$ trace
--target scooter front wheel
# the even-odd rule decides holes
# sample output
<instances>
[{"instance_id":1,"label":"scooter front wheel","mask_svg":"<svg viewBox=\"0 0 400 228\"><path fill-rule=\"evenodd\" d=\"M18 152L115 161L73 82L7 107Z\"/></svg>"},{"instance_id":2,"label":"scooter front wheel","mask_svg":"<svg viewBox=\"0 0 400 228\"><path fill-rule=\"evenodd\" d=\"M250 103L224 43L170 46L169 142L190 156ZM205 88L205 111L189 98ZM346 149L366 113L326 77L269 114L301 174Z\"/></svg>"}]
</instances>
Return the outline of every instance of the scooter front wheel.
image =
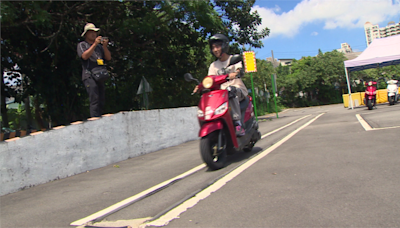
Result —
<instances>
[{"instance_id":1,"label":"scooter front wheel","mask_svg":"<svg viewBox=\"0 0 400 228\"><path fill-rule=\"evenodd\" d=\"M201 155L203 160L211 170L215 170L220 169L224 166L227 158L226 143L226 139L224 134L222 132L220 136L220 131L217 131L201 138L200 145L200 149ZM219 137L220 139L220 145L218 145Z\"/></svg>"}]
</instances>

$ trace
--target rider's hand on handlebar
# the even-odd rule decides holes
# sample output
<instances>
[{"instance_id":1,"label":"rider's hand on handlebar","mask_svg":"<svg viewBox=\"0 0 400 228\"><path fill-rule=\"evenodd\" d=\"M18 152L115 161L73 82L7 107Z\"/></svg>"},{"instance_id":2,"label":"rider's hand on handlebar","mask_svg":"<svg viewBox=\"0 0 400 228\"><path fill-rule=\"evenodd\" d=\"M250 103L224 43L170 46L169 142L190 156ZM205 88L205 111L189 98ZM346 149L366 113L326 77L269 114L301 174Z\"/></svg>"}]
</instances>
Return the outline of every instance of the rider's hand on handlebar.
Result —
<instances>
[{"instance_id":1,"label":"rider's hand on handlebar","mask_svg":"<svg viewBox=\"0 0 400 228\"><path fill-rule=\"evenodd\" d=\"M235 72L233 73L229 73L229 79L235 79L237 77L238 73L239 72Z\"/></svg>"}]
</instances>

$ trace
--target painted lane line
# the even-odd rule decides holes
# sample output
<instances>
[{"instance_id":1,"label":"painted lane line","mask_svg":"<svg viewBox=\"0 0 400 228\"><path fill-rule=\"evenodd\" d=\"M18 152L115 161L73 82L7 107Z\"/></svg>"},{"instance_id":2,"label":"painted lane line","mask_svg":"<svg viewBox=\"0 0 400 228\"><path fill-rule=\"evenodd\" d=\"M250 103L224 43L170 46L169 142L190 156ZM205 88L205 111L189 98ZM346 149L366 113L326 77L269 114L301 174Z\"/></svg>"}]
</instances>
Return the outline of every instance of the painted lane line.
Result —
<instances>
[{"instance_id":1,"label":"painted lane line","mask_svg":"<svg viewBox=\"0 0 400 228\"><path fill-rule=\"evenodd\" d=\"M80 226L92 221L110 214L123 208L148 196L161 189L198 171L206 167L206 163L204 163L180 175L163 182L144 191L117 203L113 205L95 213L79 220L73 222L69 225L76 226ZM262 139L279 131L311 115L307 115L296 120L286 125L268 133L262 136Z\"/></svg>"},{"instance_id":2,"label":"painted lane line","mask_svg":"<svg viewBox=\"0 0 400 228\"><path fill-rule=\"evenodd\" d=\"M365 130L366 131L368 131L373 130L369 124L362 118L360 114L356 114L356 117L362 126Z\"/></svg>"},{"instance_id":3,"label":"painted lane line","mask_svg":"<svg viewBox=\"0 0 400 228\"><path fill-rule=\"evenodd\" d=\"M378 128L372 128L372 130L382 130L389 129L400 128L400 126L394 126L390 127Z\"/></svg>"},{"instance_id":4,"label":"painted lane line","mask_svg":"<svg viewBox=\"0 0 400 228\"><path fill-rule=\"evenodd\" d=\"M147 220L147 222L153 221L158 219L160 217L167 213L169 211L186 201L194 196L209 186L213 184L224 176L226 176L230 171L221 175L212 181L207 185L200 189L188 195L184 198L162 211L153 217ZM264 135L261 139L262 139L279 131L303 119L307 117L311 116L311 114L300 118L280 128L270 132ZM252 156L251 156L249 160L253 157L258 155L256 154ZM242 164L240 164L236 167L232 169L234 169L240 166Z\"/></svg>"},{"instance_id":5,"label":"painted lane line","mask_svg":"<svg viewBox=\"0 0 400 228\"><path fill-rule=\"evenodd\" d=\"M175 177L161 183L150 188L135 195L117 203L113 205L95 213L79 220L75 221L70 224L72 226L79 226L87 224L89 222L105 216L110 214L123 208L133 203L154 193L161 189L162 189L200 170L206 167L204 163Z\"/></svg>"},{"instance_id":6,"label":"painted lane line","mask_svg":"<svg viewBox=\"0 0 400 228\"><path fill-rule=\"evenodd\" d=\"M379 130L384 130L389 129L400 128L400 126L385 127L381 128L373 128L362 118L360 114L356 114L356 116L358 120L363 127L366 131Z\"/></svg>"},{"instance_id":7,"label":"painted lane line","mask_svg":"<svg viewBox=\"0 0 400 228\"><path fill-rule=\"evenodd\" d=\"M179 218L179 215L196 205L200 201L208 197L211 193L215 192L225 185L225 184L233 179L245 170L277 148L287 141L301 130L309 125L325 113L322 113L317 116L286 136L278 142L251 159L241 165L228 174L217 181L213 184L201 191L191 198L185 201L165 214L161 216L157 219L153 221L148 222L141 225L140 228L144 228L148 226L164 226L174 219Z\"/></svg>"},{"instance_id":8,"label":"painted lane line","mask_svg":"<svg viewBox=\"0 0 400 228\"><path fill-rule=\"evenodd\" d=\"M286 125L274 130L275 131L272 131L262 136L261 139L262 139L279 131L299 121L309 116L311 116L311 114L310 114L308 115L307 115L296 120Z\"/></svg>"}]
</instances>

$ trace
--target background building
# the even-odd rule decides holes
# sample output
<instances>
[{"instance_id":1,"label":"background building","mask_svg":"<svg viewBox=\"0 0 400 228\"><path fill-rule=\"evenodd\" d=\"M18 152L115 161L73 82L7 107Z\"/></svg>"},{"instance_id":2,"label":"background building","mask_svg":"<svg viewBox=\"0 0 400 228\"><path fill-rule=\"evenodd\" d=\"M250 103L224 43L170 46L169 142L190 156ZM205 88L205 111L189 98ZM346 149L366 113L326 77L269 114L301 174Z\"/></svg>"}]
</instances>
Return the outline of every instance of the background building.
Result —
<instances>
[{"instance_id":1,"label":"background building","mask_svg":"<svg viewBox=\"0 0 400 228\"><path fill-rule=\"evenodd\" d=\"M381 38L400 34L400 22L396 24L394 21L390 21L387 26L379 29L379 25L374 25L370 22L366 22L364 26L367 45L368 46L374 39L378 38Z\"/></svg>"},{"instance_id":2,"label":"background building","mask_svg":"<svg viewBox=\"0 0 400 228\"><path fill-rule=\"evenodd\" d=\"M380 28L380 37L386 37L395 35L400 34L400 22L396 24L394 21L390 21L387 26L383 28Z\"/></svg>"},{"instance_id":3,"label":"background building","mask_svg":"<svg viewBox=\"0 0 400 228\"><path fill-rule=\"evenodd\" d=\"M272 62L272 57L270 57L266 58L267 61L272 63L274 67L278 67L279 65L286 66L290 66L292 64L293 60L294 59L276 59L273 61Z\"/></svg>"},{"instance_id":4,"label":"background building","mask_svg":"<svg viewBox=\"0 0 400 228\"><path fill-rule=\"evenodd\" d=\"M284 66L291 66L291 65L293 61L293 59L278 59L281 65Z\"/></svg>"},{"instance_id":5,"label":"background building","mask_svg":"<svg viewBox=\"0 0 400 228\"><path fill-rule=\"evenodd\" d=\"M347 60L351 60L356 58L363 52L352 52L350 53L345 53L344 55Z\"/></svg>"},{"instance_id":6,"label":"background building","mask_svg":"<svg viewBox=\"0 0 400 228\"><path fill-rule=\"evenodd\" d=\"M342 43L341 46L341 48L336 50L339 52L346 53L352 53L353 51L349 44L345 43Z\"/></svg>"}]
</instances>

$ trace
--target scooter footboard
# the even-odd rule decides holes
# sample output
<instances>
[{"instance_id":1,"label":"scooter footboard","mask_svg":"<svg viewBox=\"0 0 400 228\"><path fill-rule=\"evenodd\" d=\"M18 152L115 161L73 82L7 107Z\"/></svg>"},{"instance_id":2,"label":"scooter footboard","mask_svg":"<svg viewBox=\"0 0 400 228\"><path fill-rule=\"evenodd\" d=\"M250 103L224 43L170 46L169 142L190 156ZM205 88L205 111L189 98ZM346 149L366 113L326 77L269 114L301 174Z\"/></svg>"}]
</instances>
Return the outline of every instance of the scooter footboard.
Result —
<instances>
[{"instance_id":1,"label":"scooter footboard","mask_svg":"<svg viewBox=\"0 0 400 228\"><path fill-rule=\"evenodd\" d=\"M199 137L203 137L217 130L223 129L223 125L224 127L222 120L218 120L214 121L208 122L202 125L200 130L199 133Z\"/></svg>"}]
</instances>

